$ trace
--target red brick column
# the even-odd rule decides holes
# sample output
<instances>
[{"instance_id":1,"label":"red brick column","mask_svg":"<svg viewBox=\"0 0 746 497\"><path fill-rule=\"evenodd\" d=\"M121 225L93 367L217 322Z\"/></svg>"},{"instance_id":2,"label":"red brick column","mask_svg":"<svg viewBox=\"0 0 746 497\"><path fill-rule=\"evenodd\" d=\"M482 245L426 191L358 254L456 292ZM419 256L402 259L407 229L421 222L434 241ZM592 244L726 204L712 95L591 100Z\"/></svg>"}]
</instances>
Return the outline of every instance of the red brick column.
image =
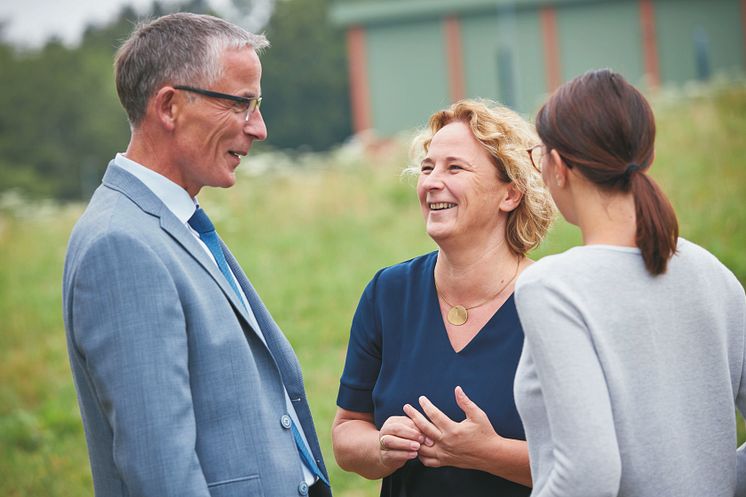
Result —
<instances>
[{"instance_id":1,"label":"red brick column","mask_svg":"<svg viewBox=\"0 0 746 497\"><path fill-rule=\"evenodd\" d=\"M556 89L562 82L560 59L559 44L557 33L556 12L554 7L548 6L540 8L540 17L543 40L545 69L547 89L550 93Z\"/></svg>"},{"instance_id":2,"label":"red brick column","mask_svg":"<svg viewBox=\"0 0 746 497\"><path fill-rule=\"evenodd\" d=\"M746 0L741 0L741 14L742 32L744 39L744 48L743 46L744 54L744 65L743 69L746 70Z\"/></svg>"},{"instance_id":3,"label":"red brick column","mask_svg":"<svg viewBox=\"0 0 746 497\"><path fill-rule=\"evenodd\" d=\"M354 133L358 133L371 128L372 124L370 94L368 81L366 48L364 27L354 25L347 30L347 41L351 106Z\"/></svg>"},{"instance_id":4,"label":"red brick column","mask_svg":"<svg viewBox=\"0 0 746 497\"><path fill-rule=\"evenodd\" d=\"M658 55L654 9L653 0L640 0L639 4L640 8L640 20L642 36L645 73L648 78L648 84L653 88L657 88L660 84L660 71Z\"/></svg>"},{"instance_id":5,"label":"red brick column","mask_svg":"<svg viewBox=\"0 0 746 497\"><path fill-rule=\"evenodd\" d=\"M461 41L460 24L459 19L454 16L449 16L444 19L445 46L450 95L452 103L465 98L465 86L463 64L463 54Z\"/></svg>"}]
</instances>

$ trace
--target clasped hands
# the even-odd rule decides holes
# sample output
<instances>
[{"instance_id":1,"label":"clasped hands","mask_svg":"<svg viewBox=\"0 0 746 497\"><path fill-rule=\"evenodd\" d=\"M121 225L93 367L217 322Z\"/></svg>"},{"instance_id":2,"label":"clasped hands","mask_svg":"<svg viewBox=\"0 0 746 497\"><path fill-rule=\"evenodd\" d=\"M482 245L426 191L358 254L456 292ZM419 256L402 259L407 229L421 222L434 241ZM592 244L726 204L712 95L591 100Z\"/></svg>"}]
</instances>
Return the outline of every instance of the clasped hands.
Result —
<instances>
[{"instance_id":1,"label":"clasped hands","mask_svg":"<svg viewBox=\"0 0 746 497\"><path fill-rule=\"evenodd\" d=\"M419 402L426 416L407 403L403 408L406 416L392 416L385 421L379 432L380 453L381 461L384 465L395 469L404 465L407 461L418 457L425 466L435 467L448 466L477 469L484 463L485 452L489 452L491 444L502 439L494 430L485 412L469 399L460 387L455 387L455 397L457 404L466 415L466 420L459 422L453 421L422 395Z\"/></svg>"}]
</instances>

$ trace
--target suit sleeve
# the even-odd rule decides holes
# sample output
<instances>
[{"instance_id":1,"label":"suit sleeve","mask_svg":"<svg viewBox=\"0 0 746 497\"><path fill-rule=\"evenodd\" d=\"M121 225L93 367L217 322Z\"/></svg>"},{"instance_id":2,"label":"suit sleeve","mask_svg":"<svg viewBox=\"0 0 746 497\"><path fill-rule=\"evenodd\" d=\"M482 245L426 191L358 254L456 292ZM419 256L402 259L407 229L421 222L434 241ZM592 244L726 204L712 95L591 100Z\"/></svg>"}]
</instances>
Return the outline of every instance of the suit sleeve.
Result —
<instances>
[{"instance_id":1,"label":"suit sleeve","mask_svg":"<svg viewBox=\"0 0 746 497\"><path fill-rule=\"evenodd\" d=\"M534 488L533 497L590 497L617 496L621 477L621 458L616 437L609 393L600 363L581 313L563 292L548 287L540 281L532 280L520 286L516 294L516 301L527 344L525 353L530 353L541 388L550 432L554 466L548 470L546 480L540 488Z\"/></svg>"},{"instance_id":2,"label":"suit sleeve","mask_svg":"<svg viewBox=\"0 0 746 497\"><path fill-rule=\"evenodd\" d=\"M130 496L151 497L209 497L206 481L195 451L196 433L189 379L187 329L177 289L171 274L158 256L142 242L128 235L119 233L106 236L93 243L83 256L74 276L72 310L74 343L85 362L87 374L112 431L114 460Z\"/></svg>"}]
</instances>

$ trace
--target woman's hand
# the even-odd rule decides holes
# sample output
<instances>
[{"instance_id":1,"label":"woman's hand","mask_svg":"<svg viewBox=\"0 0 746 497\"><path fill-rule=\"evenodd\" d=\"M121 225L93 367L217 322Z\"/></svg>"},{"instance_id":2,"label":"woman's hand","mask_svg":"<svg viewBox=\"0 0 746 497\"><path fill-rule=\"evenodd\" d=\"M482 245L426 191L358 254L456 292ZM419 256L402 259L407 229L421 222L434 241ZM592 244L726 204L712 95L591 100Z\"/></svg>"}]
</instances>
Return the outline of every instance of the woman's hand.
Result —
<instances>
[{"instance_id":1,"label":"woman's hand","mask_svg":"<svg viewBox=\"0 0 746 497\"><path fill-rule=\"evenodd\" d=\"M467 397L460 386L455 388L455 398L458 405L466 415L466 420L457 423L450 419L424 396L419 399L427 418L410 405L404 405L404 411L425 436L425 440L419 451L419 458L424 465L432 467L449 466L484 471L528 487L532 485L527 443L522 440L515 440L502 437L496 433L486 413Z\"/></svg>"},{"instance_id":2,"label":"woman's hand","mask_svg":"<svg viewBox=\"0 0 746 497\"><path fill-rule=\"evenodd\" d=\"M413 420L406 416L391 416L384 423L379 432L379 444L380 452L379 456L382 464L395 470L401 467L409 460L416 458L420 449L425 441L425 436L418 428Z\"/></svg>"},{"instance_id":3,"label":"woman's hand","mask_svg":"<svg viewBox=\"0 0 746 497\"><path fill-rule=\"evenodd\" d=\"M379 431L375 426L373 413L356 412L338 408L332 428L332 446L337 463L343 470L355 472L369 479L376 479L386 477L402 466L409 460L416 458L425 438L411 419L405 416L394 416L387 419Z\"/></svg>"},{"instance_id":4,"label":"woman's hand","mask_svg":"<svg viewBox=\"0 0 746 497\"><path fill-rule=\"evenodd\" d=\"M424 396L418 398L427 418L409 404L404 406L404 411L415 425L427 438L419 449L419 458L425 466L437 467L446 466L475 469L483 469L485 458L489 459L488 453L503 440L494 430L485 412L469 399L460 387L456 387L455 392L456 402L466 415L466 419L460 423L450 419Z\"/></svg>"}]
</instances>

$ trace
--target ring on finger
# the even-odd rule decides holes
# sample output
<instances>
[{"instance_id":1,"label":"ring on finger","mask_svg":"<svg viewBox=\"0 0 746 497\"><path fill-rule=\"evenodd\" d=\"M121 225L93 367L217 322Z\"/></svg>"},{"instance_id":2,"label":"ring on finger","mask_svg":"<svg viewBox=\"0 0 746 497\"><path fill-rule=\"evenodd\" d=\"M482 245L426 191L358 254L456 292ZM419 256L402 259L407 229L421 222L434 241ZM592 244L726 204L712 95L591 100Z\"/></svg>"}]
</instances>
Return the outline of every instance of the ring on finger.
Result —
<instances>
[{"instance_id":1,"label":"ring on finger","mask_svg":"<svg viewBox=\"0 0 746 497\"><path fill-rule=\"evenodd\" d=\"M384 451L388 450L384 443L384 437L387 435L381 435L379 439L380 450Z\"/></svg>"}]
</instances>

